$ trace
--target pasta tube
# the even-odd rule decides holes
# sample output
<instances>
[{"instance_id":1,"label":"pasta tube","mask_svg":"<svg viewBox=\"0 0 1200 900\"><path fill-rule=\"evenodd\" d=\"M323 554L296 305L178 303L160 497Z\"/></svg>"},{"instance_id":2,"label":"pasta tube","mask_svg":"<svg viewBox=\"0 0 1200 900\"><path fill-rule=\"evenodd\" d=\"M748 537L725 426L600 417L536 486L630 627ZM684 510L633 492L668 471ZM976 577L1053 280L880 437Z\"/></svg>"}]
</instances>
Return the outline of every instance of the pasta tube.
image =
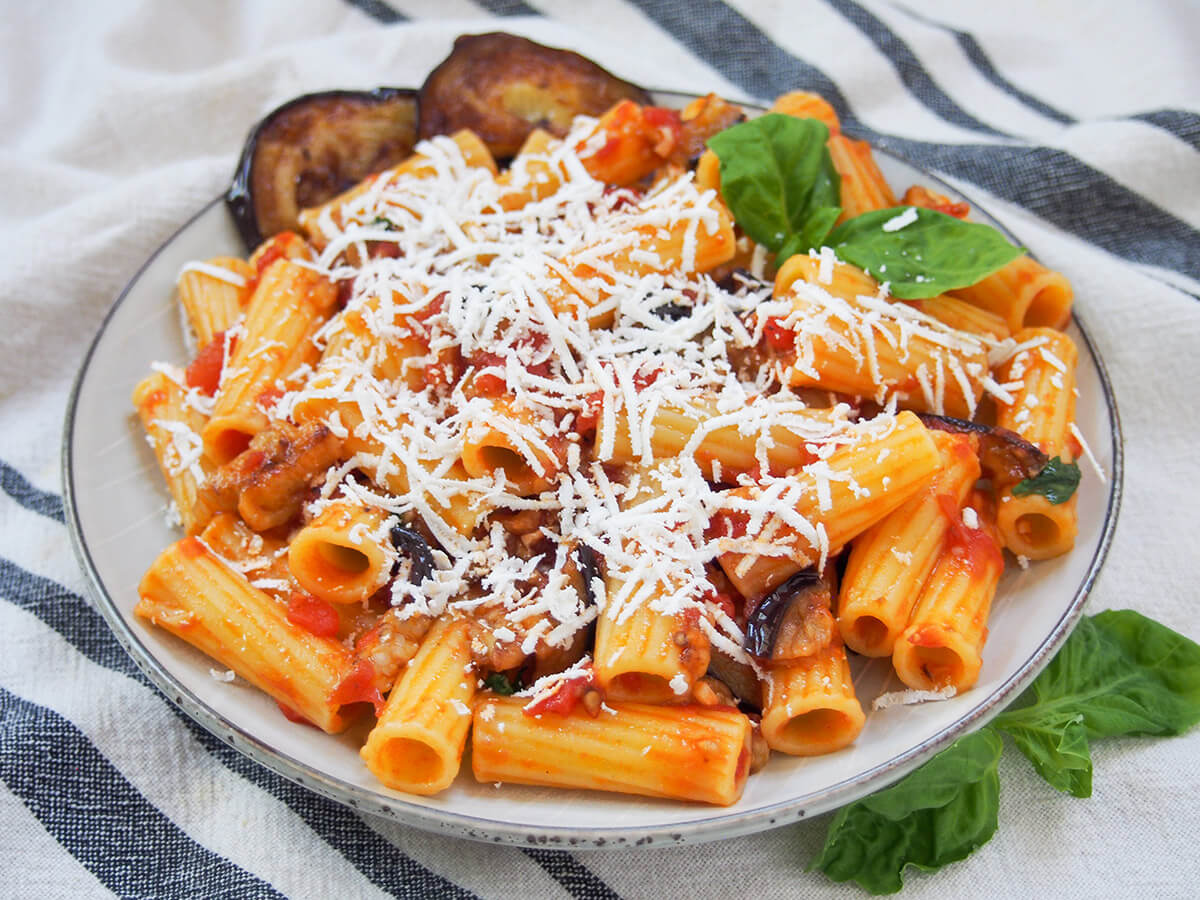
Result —
<instances>
[{"instance_id":1,"label":"pasta tube","mask_svg":"<svg viewBox=\"0 0 1200 900\"><path fill-rule=\"evenodd\" d=\"M897 415L889 432L836 450L825 459L804 468L791 479L794 517L788 522L776 515L766 515L760 533L747 536L770 545L770 551L750 552L731 550L718 556L719 564L738 591L747 598L758 598L824 554L832 554L922 489L936 472L941 460L932 437L914 414L905 411ZM736 534L755 512L761 488L736 488L725 492L730 527ZM796 522L807 523L802 529ZM735 546L738 538L731 534Z\"/></svg>"},{"instance_id":2,"label":"pasta tube","mask_svg":"<svg viewBox=\"0 0 1200 900\"><path fill-rule=\"evenodd\" d=\"M329 697L350 668L352 654L337 641L321 638L288 622L284 606L252 585L196 537L188 537L172 545L158 557L140 583L136 614L182 638L274 698L277 702L328 733L342 732L351 720L341 706Z\"/></svg>"},{"instance_id":3,"label":"pasta tube","mask_svg":"<svg viewBox=\"0 0 1200 900\"><path fill-rule=\"evenodd\" d=\"M385 532L386 514L377 509L370 509L339 501L330 504L317 517L294 536L288 550L288 563L291 573L303 588L321 599L342 604L364 602L388 581L394 556L388 550L388 537Z\"/></svg>"},{"instance_id":4,"label":"pasta tube","mask_svg":"<svg viewBox=\"0 0 1200 900\"><path fill-rule=\"evenodd\" d=\"M844 647L837 637L817 654L767 669L765 681L765 702L761 724L762 735L771 749L792 755L809 756L832 752L851 744L865 725L865 715L856 696Z\"/></svg>"},{"instance_id":5,"label":"pasta tube","mask_svg":"<svg viewBox=\"0 0 1200 900\"><path fill-rule=\"evenodd\" d=\"M524 699L515 697L488 697L479 704L474 717L472 769L479 782L502 782L600 790L728 805L740 798L750 766L751 723L745 715L729 707L668 707L639 703L613 703L594 718L580 705L567 716L548 713L535 717L523 713Z\"/></svg>"},{"instance_id":6,"label":"pasta tube","mask_svg":"<svg viewBox=\"0 0 1200 900\"><path fill-rule=\"evenodd\" d=\"M153 449L169 492L186 533L193 534L202 529L215 511L201 488L207 483L210 473L208 463L203 459L200 434L207 418L187 401L187 392L181 384L183 374L178 372L178 379L168 377L161 372L155 372L137 385L133 393L133 403Z\"/></svg>"},{"instance_id":7,"label":"pasta tube","mask_svg":"<svg viewBox=\"0 0 1200 900\"><path fill-rule=\"evenodd\" d=\"M1051 458L1058 457L1064 462L1073 462L1076 454L1070 430L1075 414L1075 390L1078 353L1073 341L1064 334L1049 328L1032 328L1019 331L1013 336L1021 350L999 368L996 377L1001 384L1020 386L1012 392L1013 403L997 403L997 424L1011 430L1040 448ZM1063 503L1053 504L1042 494L1013 495L1011 484L997 485L997 526L1005 546L1015 554L1032 559L1046 559L1068 552L1073 546L1078 531L1076 494Z\"/></svg>"},{"instance_id":8,"label":"pasta tube","mask_svg":"<svg viewBox=\"0 0 1200 900\"><path fill-rule=\"evenodd\" d=\"M336 290L324 276L287 259L280 259L270 264L262 274L250 303L245 323L245 333L226 365L225 379L217 393L213 414L203 432L205 452L218 466L227 463L247 448L252 437L265 429L269 422L265 406L269 406L281 392L280 383L303 365L316 363L320 354L311 339L333 311L336 301Z\"/></svg>"},{"instance_id":9,"label":"pasta tube","mask_svg":"<svg viewBox=\"0 0 1200 900\"><path fill-rule=\"evenodd\" d=\"M949 515L955 518L981 473L975 443L970 437L944 432L931 432L940 454L940 467L926 490L921 491L853 541L838 603L838 626L847 646L866 656L890 656L896 640L908 623L910 613L941 552L950 524Z\"/></svg>"},{"instance_id":10,"label":"pasta tube","mask_svg":"<svg viewBox=\"0 0 1200 900\"><path fill-rule=\"evenodd\" d=\"M982 663L981 651L987 636L987 617L1003 567L1002 554L984 503L965 508L962 523L956 523L952 535L924 589L907 628L894 645L893 662L897 675L908 687L919 690L935 690L951 687L961 692L975 685Z\"/></svg>"},{"instance_id":11,"label":"pasta tube","mask_svg":"<svg viewBox=\"0 0 1200 900\"><path fill-rule=\"evenodd\" d=\"M249 300L256 271L247 261L229 257L216 257L199 266L190 267L180 274L177 286L179 297L199 348L207 346L216 335L232 327L242 315Z\"/></svg>"},{"instance_id":12,"label":"pasta tube","mask_svg":"<svg viewBox=\"0 0 1200 900\"><path fill-rule=\"evenodd\" d=\"M449 786L458 772L471 722L471 708L476 688L476 678L472 669L468 620L442 618L427 632L416 656L404 671L388 698L386 706L360 753L369 770L388 787L416 794L433 794Z\"/></svg>"},{"instance_id":13,"label":"pasta tube","mask_svg":"<svg viewBox=\"0 0 1200 900\"><path fill-rule=\"evenodd\" d=\"M955 296L1002 317L1012 332L1031 327L1065 328L1069 322L1073 299L1073 290L1068 280L1060 273L1047 268L1025 254L972 286L951 292Z\"/></svg>"}]
</instances>

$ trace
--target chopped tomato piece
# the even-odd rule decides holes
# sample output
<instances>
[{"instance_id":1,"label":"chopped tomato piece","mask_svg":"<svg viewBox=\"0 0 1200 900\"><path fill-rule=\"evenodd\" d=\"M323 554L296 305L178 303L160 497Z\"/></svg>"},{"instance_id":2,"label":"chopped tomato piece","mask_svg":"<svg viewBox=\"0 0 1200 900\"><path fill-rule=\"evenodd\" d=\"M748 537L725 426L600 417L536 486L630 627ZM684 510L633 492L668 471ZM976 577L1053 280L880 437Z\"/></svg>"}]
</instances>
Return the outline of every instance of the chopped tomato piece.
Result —
<instances>
[{"instance_id":1,"label":"chopped tomato piece","mask_svg":"<svg viewBox=\"0 0 1200 900\"><path fill-rule=\"evenodd\" d=\"M633 380L636 392L641 392L654 383L663 371L663 367L657 366L646 372L640 368L634 373Z\"/></svg>"},{"instance_id":2,"label":"chopped tomato piece","mask_svg":"<svg viewBox=\"0 0 1200 900\"><path fill-rule=\"evenodd\" d=\"M796 335L794 331L784 326L780 320L775 318L769 318L764 325L764 338L767 344L773 349L783 351L795 350Z\"/></svg>"},{"instance_id":3,"label":"chopped tomato piece","mask_svg":"<svg viewBox=\"0 0 1200 900\"><path fill-rule=\"evenodd\" d=\"M602 409L604 395L602 391L596 391L584 398L581 409L576 418L574 425L576 431L582 435L587 435L595 432Z\"/></svg>"},{"instance_id":4,"label":"chopped tomato piece","mask_svg":"<svg viewBox=\"0 0 1200 900\"><path fill-rule=\"evenodd\" d=\"M341 706L358 702L370 702L373 706L377 717L381 714L384 706L384 700L376 685L375 666L368 660L360 658L353 668L339 683L330 696L330 701Z\"/></svg>"},{"instance_id":5,"label":"chopped tomato piece","mask_svg":"<svg viewBox=\"0 0 1200 900\"><path fill-rule=\"evenodd\" d=\"M570 714L586 692L594 687L595 682L594 673L589 669L577 675L560 680L550 693L539 697L524 707L523 713L529 716L537 716L547 713L565 716Z\"/></svg>"},{"instance_id":6,"label":"chopped tomato piece","mask_svg":"<svg viewBox=\"0 0 1200 900\"><path fill-rule=\"evenodd\" d=\"M286 617L289 622L319 637L328 638L336 638L340 622L338 614L330 603L306 593L295 591L290 595Z\"/></svg>"},{"instance_id":7,"label":"chopped tomato piece","mask_svg":"<svg viewBox=\"0 0 1200 900\"><path fill-rule=\"evenodd\" d=\"M187 385L198 389L208 396L214 395L219 386L221 373L225 362L225 332L221 331L215 334L210 342L201 349L186 370L185 379Z\"/></svg>"},{"instance_id":8,"label":"chopped tomato piece","mask_svg":"<svg viewBox=\"0 0 1200 900\"><path fill-rule=\"evenodd\" d=\"M963 523L961 510L953 497L938 493L937 500L950 525L950 530L947 536L947 548L960 559L970 572L983 572L989 563L1002 565L1002 553L994 538L983 528L977 529L969 528Z\"/></svg>"}]
</instances>

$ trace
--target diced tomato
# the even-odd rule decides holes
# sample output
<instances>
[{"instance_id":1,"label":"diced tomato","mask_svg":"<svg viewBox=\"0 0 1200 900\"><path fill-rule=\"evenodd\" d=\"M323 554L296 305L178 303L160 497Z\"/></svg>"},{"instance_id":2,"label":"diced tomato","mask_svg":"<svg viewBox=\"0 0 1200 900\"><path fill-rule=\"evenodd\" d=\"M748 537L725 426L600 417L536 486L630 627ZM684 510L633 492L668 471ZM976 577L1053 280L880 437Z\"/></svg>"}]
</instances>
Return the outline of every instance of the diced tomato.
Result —
<instances>
[{"instance_id":1,"label":"diced tomato","mask_svg":"<svg viewBox=\"0 0 1200 900\"><path fill-rule=\"evenodd\" d=\"M595 432L602 409L604 395L602 391L596 391L584 398L581 408L576 418L574 425L576 432L582 435L587 435Z\"/></svg>"},{"instance_id":2,"label":"diced tomato","mask_svg":"<svg viewBox=\"0 0 1200 900\"><path fill-rule=\"evenodd\" d=\"M635 373L633 379L636 392L641 392L654 383L663 371L662 367L658 366L647 372L640 368Z\"/></svg>"},{"instance_id":3,"label":"diced tomato","mask_svg":"<svg viewBox=\"0 0 1200 900\"><path fill-rule=\"evenodd\" d=\"M983 572L989 564L1003 565L1002 553L994 538L986 529L969 529L962 521L961 510L954 497L938 493L937 500L950 525L950 529L947 538L947 548L958 557L971 572Z\"/></svg>"},{"instance_id":4,"label":"diced tomato","mask_svg":"<svg viewBox=\"0 0 1200 900\"><path fill-rule=\"evenodd\" d=\"M306 593L293 591L289 599L286 617L289 622L319 637L332 638L337 636L340 622L338 614L330 603Z\"/></svg>"},{"instance_id":5,"label":"diced tomato","mask_svg":"<svg viewBox=\"0 0 1200 900\"><path fill-rule=\"evenodd\" d=\"M764 325L764 339L771 348L780 351L791 351L795 349L796 335L794 331L784 326L780 320L775 318L769 318Z\"/></svg>"},{"instance_id":6,"label":"diced tomato","mask_svg":"<svg viewBox=\"0 0 1200 900\"><path fill-rule=\"evenodd\" d=\"M209 396L214 395L219 386L221 373L225 362L225 332L218 332L206 346L200 350L186 370L185 381L188 386L197 388L203 393Z\"/></svg>"},{"instance_id":7,"label":"diced tomato","mask_svg":"<svg viewBox=\"0 0 1200 900\"><path fill-rule=\"evenodd\" d=\"M486 350L478 350L470 356L470 365L474 366L476 374L471 387L481 397L497 397L509 390L509 384L500 372L504 372L504 358L497 353L491 353ZM485 367L491 372L481 372Z\"/></svg>"},{"instance_id":8,"label":"diced tomato","mask_svg":"<svg viewBox=\"0 0 1200 900\"><path fill-rule=\"evenodd\" d=\"M595 684L594 673L590 669L570 678L561 680L555 687L552 693L538 699L526 706L523 711L527 716L537 716L547 713L565 716L570 714L583 696Z\"/></svg>"},{"instance_id":9,"label":"diced tomato","mask_svg":"<svg viewBox=\"0 0 1200 900\"><path fill-rule=\"evenodd\" d=\"M312 721L280 702L276 701L279 709L286 718L293 723L300 724L315 728L318 728Z\"/></svg>"},{"instance_id":10,"label":"diced tomato","mask_svg":"<svg viewBox=\"0 0 1200 900\"><path fill-rule=\"evenodd\" d=\"M659 107L645 107L642 111L643 120L647 126L658 131L658 140L654 143L653 150L659 156L665 158L671 153L679 139L682 129L682 122L678 111Z\"/></svg>"},{"instance_id":11,"label":"diced tomato","mask_svg":"<svg viewBox=\"0 0 1200 900\"><path fill-rule=\"evenodd\" d=\"M705 540L711 540L721 537L730 537L734 538L746 536L749 516L743 512L723 510L712 517L705 531Z\"/></svg>"},{"instance_id":12,"label":"diced tomato","mask_svg":"<svg viewBox=\"0 0 1200 900\"><path fill-rule=\"evenodd\" d=\"M374 666L368 659L359 659L352 670L340 682L330 695L330 701L340 706L360 702L368 702L373 705L376 716L381 715L385 702L376 685L376 675Z\"/></svg>"}]
</instances>

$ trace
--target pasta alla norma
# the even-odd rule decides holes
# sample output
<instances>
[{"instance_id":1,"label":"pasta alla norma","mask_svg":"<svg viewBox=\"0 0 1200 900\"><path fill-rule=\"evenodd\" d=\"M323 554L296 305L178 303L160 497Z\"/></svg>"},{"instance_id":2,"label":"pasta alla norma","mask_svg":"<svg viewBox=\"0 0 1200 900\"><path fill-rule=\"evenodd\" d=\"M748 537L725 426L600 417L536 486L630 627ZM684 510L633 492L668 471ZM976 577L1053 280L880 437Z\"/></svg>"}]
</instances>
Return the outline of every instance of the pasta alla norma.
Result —
<instances>
[{"instance_id":1,"label":"pasta alla norma","mask_svg":"<svg viewBox=\"0 0 1200 900\"><path fill-rule=\"evenodd\" d=\"M512 159L498 161L470 130L420 141L410 159L299 215L302 230L269 237L246 261L220 257L186 266L179 292L200 350L186 366L158 362L133 397L184 531L141 581L137 614L196 646L276 700L286 716L337 733L362 716L376 719L360 755L388 788L433 794L456 780L468 742L478 780L596 789L728 805L771 754L834 753L856 740L867 718L850 676L856 655L892 656L899 679L919 690L970 689L986 650L987 615L1008 548L1031 559L1069 551L1075 532L1075 502L1040 490L1049 464L1070 468L1082 450L1073 421L1075 349L1064 332L1071 295L1064 279L1023 258L980 276L987 284L901 299L883 271L857 267L824 242L787 255L752 238L733 189L739 158L703 146L744 115L713 95L675 111L624 100L599 117L578 116L564 138L535 130ZM883 236L968 211L925 189L885 183L867 145L847 139L821 98L793 92L778 102L776 118L820 123L837 202L824 230L888 209Z\"/></svg>"}]
</instances>

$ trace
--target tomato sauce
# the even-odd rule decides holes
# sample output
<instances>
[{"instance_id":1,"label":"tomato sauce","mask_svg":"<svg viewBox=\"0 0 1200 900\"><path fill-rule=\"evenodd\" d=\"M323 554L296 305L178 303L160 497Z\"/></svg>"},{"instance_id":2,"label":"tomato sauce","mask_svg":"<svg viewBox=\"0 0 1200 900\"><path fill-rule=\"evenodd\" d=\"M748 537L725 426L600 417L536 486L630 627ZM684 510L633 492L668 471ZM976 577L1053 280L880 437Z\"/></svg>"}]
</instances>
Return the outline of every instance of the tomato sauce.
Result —
<instances>
[{"instance_id":1,"label":"tomato sauce","mask_svg":"<svg viewBox=\"0 0 1200 900\"><path fill-rule=\"evenodd\" d=\"M318 726L306 717L280 702L276 701L277 706L286 719L294 723L303 725L314 728L318 728Z\"/></svg>"}]
</instances>

